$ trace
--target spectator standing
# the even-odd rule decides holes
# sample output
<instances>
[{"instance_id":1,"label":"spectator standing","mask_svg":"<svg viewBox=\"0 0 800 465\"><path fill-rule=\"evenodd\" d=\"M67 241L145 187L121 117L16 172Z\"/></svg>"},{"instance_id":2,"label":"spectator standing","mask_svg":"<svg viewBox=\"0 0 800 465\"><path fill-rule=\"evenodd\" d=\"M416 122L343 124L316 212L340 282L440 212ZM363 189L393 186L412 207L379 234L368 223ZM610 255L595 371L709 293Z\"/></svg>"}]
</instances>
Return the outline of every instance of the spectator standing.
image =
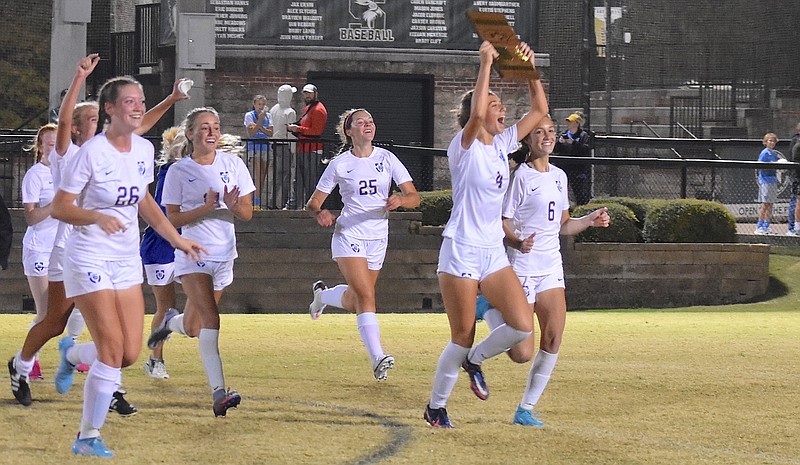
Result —
<instances>
[{"instance_id":1,"label":"spectator standing","mask_svg":"<svg viewBox=\"0 0 800 465\"><path fill-rule=\"evenodd\" d=\"M264 181L267 175L269 164L270 145L267 139L273 135L272 120L270 112L266 105L267 101L265 96L259 94L254 97L252 103L252 109L245 114L244 119L244 125L250 138L255 139L248 142L248 156L253 155L253 165L255 185L256 189L253 199L253 207L257 210L261 210L261 198Z\"/></svg>"},{"instance_id":2,"label":"spectator standing","mask_svg":"<svg viewBox=\"0 0 800 465\"><path fill-rule=\"evenodd\" d=\"M777 197L777 170L773 169L759 169L757 172L757 180L759 188L758 195L758 200L760 204L757 227L754 234L774 234L774 232L770 227L773 205ZM761 152L758 158L758 162L777 162L780 158L775 149L778 142L777 136L773 133L767 133L762 140L765 147Z\"/></svg>"},{"instance_id":3,"label":"spectator standing","mask_svg":"<svg viewBox=\"0 0 800 465\"><path fill-rule=\"evenodd\" d=\"M797 228L797 223L800 222L800 212L797 208L797 201L800 194L800 168L792 174L791 193L788 215L788 225L789 223L788 235L800 235L800 229ZM800 123L798 123L795 129L795 133L792 137L789 145L788 156L790 160L796 163L800 163L800 156L796 156L796 150L800 143Z\"/></svg>"},{"instance_id":4,"label":"spectator standing","mask_svg":"<svg viewBox=\"0 0 800 465\"><path fill-rule=\"evenodd\" d=\"M571 113L566 119L567 128L557 140L554 152L558 155L576 157L591 157L594 146L594 138L592 134L581 127L585 119L582 112ZM576 205L584 205L592 199L592 165L586 164L564 163L564 170L567 174L569 183L572 187Z\"/></svg>"},{"instance_id":5,"label":"spectator standing","mask_svg":"<svg viewBox=\"0 0 800 465\"><path fill-rule=\"evenodd\" d=\"M311 196L310 187L316 183L315 175L316 165L323 152L323 143L317 142L297 143L297 152L293 182L294 186L285 209L296 209L296 198L305 199ZM293 132L300 141L319 139L323 134L327 121L327 109L319 100L318 90L315 85L308 83L302 89L303 97L306 104L303 109L300 119L296 124L289 124L288 130Z\"/></svg>"},{"instance_id":6,"label":"spectator standing","mask_svg":"<svg viewBox=\"0 0 800 465\"><path fill-rule=\"evenodd\" d=\"M280 184L273 187L272 206L285 205L289 198L289 192L291 180L292 160L295 149L294 145L286 140L297 138L288 129L288 125L297 121L296 111L291 106L291 101L298 88L285 84L280 86L277 92L277 102L270 110L273 128L273 147L274 161L273 165L274 179L279 180Z\"/></svg>"}]
</instances>

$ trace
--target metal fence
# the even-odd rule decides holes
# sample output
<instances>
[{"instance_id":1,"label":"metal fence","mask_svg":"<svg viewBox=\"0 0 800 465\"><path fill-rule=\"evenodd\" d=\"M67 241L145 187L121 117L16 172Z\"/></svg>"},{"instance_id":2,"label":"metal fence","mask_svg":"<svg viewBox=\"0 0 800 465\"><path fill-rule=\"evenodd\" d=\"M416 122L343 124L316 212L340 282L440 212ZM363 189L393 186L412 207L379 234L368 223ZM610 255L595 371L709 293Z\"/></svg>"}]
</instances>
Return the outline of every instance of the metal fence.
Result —
<instances>
[{"instance_id":1,"label":"metal fence","mask_svg":"<svg viewBox=\"0 0 800 465\"><path fill-rule=\"evenodd\" d=\"M638 198L694 198L715 201L725 205L736 218L742 233L754 232L758 211L756 169L778 169L780 182L778 199L773 208L773 220L779 232L785 232L793 177L800 164L790 162L760 163L756 161L762 146L759 140L671 139L616 136L597 136L594 158L580 158L552 155L551 162L568 170L572 165L592 165L592 193L594 197L620 196ZM329 159L336 154L339 145L333 141L319 140L323 147L320 151L304 151L296 141L271 139L267 140L243 139L244 146L241 154L254 178L261 209L300 209L310 196ZM0 193L10 207L21 207L21 183L25 173L33 163L33 157L22 149L33 140L31 135L2 135L0 139ZM431 190L436 178L449 175L444 168L434 169L447 163L434 163L436 158L445 159L445 150L397 145L385 142L386 147L397 155L410 171L418 191ZM335 190L325 204L326 208L339 209L342 201ZM780 142L777 150L787 151L787 142ZM152 139L157 151L159 141Z\"/></svg>"}]
</instances>

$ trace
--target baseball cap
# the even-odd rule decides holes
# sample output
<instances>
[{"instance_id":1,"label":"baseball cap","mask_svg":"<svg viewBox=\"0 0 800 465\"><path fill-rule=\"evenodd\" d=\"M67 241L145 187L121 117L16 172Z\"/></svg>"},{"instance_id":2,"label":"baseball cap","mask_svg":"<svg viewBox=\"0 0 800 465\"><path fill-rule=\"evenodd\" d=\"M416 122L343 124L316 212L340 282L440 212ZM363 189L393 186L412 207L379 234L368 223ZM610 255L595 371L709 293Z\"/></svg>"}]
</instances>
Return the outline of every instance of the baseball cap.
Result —
<instances>
[{"instance_id":1,"label":"baseball cap","mask_svg":"<svg viewBox=\"0 0 800 465\"><path fill-rule=\"evenodd\" d=\"M279 87L278 91L281 92L289 90L293 93L295 93L297 90L298 89L294 87L287 84L284 84Z\"/></svg>"},{"instance_id":2,"label":"baseball cap","mask_svg":"<svg viewBox=\"0 0 800 465\"><path fill-rule=\"evenodd\" d=\"M303 87L302 91L305 92L317 92L317 88L315 85L311 84L307 84Z\"/></svg>"},{"instance_id":3,"label":"baseball cap","mask_svg":"<svg viewBox=\"0 0 800 465\"><path fill-rule=\"evenodd\" d=\"M570 115L564 119L569 122L582 122L583 118L578 114L576 113L572 113L574 114L570 114Z\"/></svg>"}]
</instances>

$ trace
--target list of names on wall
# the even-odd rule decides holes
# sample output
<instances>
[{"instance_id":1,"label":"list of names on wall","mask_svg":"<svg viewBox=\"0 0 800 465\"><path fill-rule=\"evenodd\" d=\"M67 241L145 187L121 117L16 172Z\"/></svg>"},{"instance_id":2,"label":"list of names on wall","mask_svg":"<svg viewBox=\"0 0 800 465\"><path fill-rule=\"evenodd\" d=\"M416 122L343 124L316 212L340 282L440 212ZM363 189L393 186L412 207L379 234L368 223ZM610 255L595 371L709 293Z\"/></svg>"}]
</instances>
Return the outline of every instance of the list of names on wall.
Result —
<instances>
[{"instance_id":1,"label":"list of names on wall","mask_svg":"<svg viewBox=\"0 0 800 465\"><path fill-rule=\"evenodd\" d=\"M448 31L445 8L447 4L447 0L410 0L412 8L409 36L416 44L440 44L447 41L448 37Z\"/></svg>"},{"instance_id":2,"label":"list of names on wall","mask_svg":"<svg viewBox=\"0 0 800 465\"><path fill-rule=\"evenodd\" d=\"M281 20L285 23L285 27L279 37L280 40L295 41L322 41L324 38L320 31L319 27L323 17L320 13L317 7L316 1L290 1L288 6L281 15Z\"/></svg>"},{"instance_id":3,"label":"list of names on wall","mask_svg":"<svg viewBox=\"0 0 800 465\"><path fill-rule=\"evenodd\" d=\"M209 0L210 11L216 15L215 32L217 39L244 39L248 15L249 0Z\"/></svg>"}]
</instances>

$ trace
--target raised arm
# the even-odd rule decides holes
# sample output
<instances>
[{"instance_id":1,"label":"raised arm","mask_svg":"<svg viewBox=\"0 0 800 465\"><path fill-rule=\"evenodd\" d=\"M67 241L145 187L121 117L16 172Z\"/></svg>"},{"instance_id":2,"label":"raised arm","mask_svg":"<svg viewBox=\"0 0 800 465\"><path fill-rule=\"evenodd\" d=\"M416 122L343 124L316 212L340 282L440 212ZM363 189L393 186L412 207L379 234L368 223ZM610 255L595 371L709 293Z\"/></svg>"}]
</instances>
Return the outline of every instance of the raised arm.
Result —
<instances>
[{"instance_id":1,"label":"raised arm","mask_svg":"<svg viewBox=\"0 0 800 465\"><path fill-rule=\"evenodd\" d=\"M547 99L542 85L540 79L528 80L530 96L530 111L524 115L517 125L518 136L520 140L532 131L537 123L550 112L549 111ZM529 59L533 64L534 54L527 43L521 42L521 50Z\"/></svg>"},{"instance_id":2,"label":"raised arm","mask_svg":"<svg viewBox=\"0 0 800 465\"><path fill-rule=\"evenodd\" d=\"M480 51L480 66L471 103L471 109L469 118L464 128L461 141L461 145L463 149L469 148L477 137L484 124L487 112L487 108L489 96L489 85L491 74L491 66L494 59L500 55L489 41L485 41L481 44Z\"/></svg>"},{"instance_id":3,"label":"raised arm","mask_svg":"<svg viewBox=\"0 0 800 465\"><path fill-rule=\"evenodd\" d=\"M189 99L190 97L179 90L179 84L186 78L180 78L174 82L172 92L165 99L145 113L141 126L134 131L138 135L143 135L147 133L176 102L183 100Z\"/></svg>"},{"instance_id":4,"label":"raised arm","mask_svg":"<svg viewBox=\"0 0 800 465\"><path fill-rule=\"evenodd\" d=\"M64 156L68 149L72 140L72 120L75 106L77 103L79 93L87 78L95 68L100 59L99 54L90 54L79 61L76 67L76 71L71 84L63 100L59 111L55 150L59 156Z\"/></svg>"}]
</instances>

